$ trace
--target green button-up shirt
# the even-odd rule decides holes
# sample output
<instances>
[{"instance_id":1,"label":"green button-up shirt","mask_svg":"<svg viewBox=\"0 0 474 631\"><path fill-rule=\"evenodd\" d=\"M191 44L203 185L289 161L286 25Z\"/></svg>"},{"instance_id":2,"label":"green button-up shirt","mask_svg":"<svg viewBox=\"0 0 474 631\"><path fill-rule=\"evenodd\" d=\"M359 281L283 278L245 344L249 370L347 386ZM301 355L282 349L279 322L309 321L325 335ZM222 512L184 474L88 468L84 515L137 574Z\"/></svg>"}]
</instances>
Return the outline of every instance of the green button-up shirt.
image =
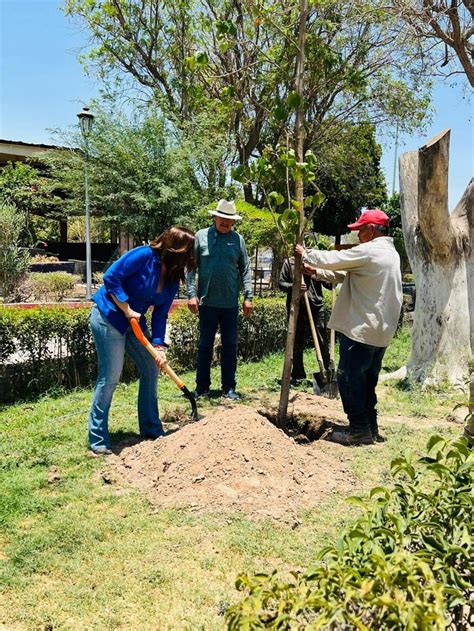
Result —
<instances>
[{"instance_id":1,"label":"green button-up shirt","mask_svg":"<svg viewBox=\"0 0 474 631\"><path fill-rule=\"evenodd\" d=\"M201 305L223 308L233 308L238 306L241 285L243 287L245 299L252 299L252 289L250 264L244 240L235 230L223 235L213 226L196 232L195 249L198 277L198 285L196 291L196 283L195 272L188 272L186 282L188 298L198 297Z\"/></svg>"}]
</instances>

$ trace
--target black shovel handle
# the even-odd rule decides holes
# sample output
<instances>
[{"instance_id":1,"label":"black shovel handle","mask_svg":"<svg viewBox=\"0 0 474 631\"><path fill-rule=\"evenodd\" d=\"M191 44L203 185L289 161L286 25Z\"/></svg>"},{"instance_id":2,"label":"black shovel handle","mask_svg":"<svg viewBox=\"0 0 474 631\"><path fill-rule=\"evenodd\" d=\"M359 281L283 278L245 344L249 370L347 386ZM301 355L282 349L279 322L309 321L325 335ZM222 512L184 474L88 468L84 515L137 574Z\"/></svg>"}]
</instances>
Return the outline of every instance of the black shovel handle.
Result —
<instances>
[{"instance_id":1,"label":"black shovel handle","mask_svg":"<svg viewBox=\"0 0 474 631\"><path fill-rule=\"evenodd\" d=\"M161 370L171 378L182 392L185 397L190 401L192 409L191 420L198 421L198 415L196 399L170 366L167 362L162 366ZM137 319L129 319L132 330L140 343L141 343L155 360L158 356L158 352L145 336Z\"/></svg>"}]
</instances>

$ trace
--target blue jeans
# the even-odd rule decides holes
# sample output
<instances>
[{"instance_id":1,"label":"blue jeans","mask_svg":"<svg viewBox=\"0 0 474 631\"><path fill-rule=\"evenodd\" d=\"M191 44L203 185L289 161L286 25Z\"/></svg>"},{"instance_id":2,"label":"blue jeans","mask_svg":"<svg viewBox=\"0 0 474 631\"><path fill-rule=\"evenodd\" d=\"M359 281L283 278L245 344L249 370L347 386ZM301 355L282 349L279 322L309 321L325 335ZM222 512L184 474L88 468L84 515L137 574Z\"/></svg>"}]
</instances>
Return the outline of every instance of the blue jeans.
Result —
<instances>
[{"instance_id":1,"label":"blue jeans","mask_svg":"<svg viewBox=\"0 0 474 631\"><path fill-rule=\"evenodd\" d=\"M381 368L383 358L386 348L373 346L354 341L341 334L340 339L340 358L337 373L338 386L344 410L348 417L351 432L363 432L370 431L375 435L377 431L377 398L375 390Z\"/></svg>"},{"instance_id":2,"label":"blue jeans","mask_svg":"<svg viewBox=\"0 0 474 631\"><path fill-rule=\"evenodd\" d=\"M156 438L164 434L163 428L159 417L157 395L157 385L158 369L151 356L136 338L130 328L124 336L102 316L97 306L94 305L91 312L90 324L96 347L99 366L99 372L95 387L88 425L89 429L89 443L91 448L103 447L110 447L110 440L108 428L108 417L114 391L119 381L123 366L125 352L132 359L137 366L140 375L138 399L138 412L139 430L142 437Z\"/></svg>"},{"instance_id":3,"label":"blue jeans","mask_svg":"<svg viewBox=\"0 0 474 631\"><path fill-rule=\"evenodd\" d=\"M235 389L236 383L235 376L237 364L237 341L238 307L232 308L220 308L200 305L199 310L199 319L200 333L197 364L196 385L197 392L201 393L209 390L211 383L210 371L211 367L215 337L219 325L221 336L221 376L222 390L226 392L231 389Z\"/></svg>"}]
</instances>

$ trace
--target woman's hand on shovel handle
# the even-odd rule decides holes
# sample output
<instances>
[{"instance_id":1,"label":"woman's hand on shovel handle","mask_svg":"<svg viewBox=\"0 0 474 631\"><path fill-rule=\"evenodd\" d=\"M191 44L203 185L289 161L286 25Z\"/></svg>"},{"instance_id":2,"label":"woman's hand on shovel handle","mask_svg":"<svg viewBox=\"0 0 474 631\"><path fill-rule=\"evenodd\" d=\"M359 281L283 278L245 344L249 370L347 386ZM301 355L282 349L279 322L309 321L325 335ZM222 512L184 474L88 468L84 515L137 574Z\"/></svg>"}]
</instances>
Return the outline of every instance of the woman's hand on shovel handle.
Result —
<instances>
[{"instance_id":1,"label":"woman's hand on shovel handle","mask_svg":"<svg viewBox=\"0 0 474 631\"><path fill-rule=\"evenodd\" d=\"M127 319L135 319L140 322L141 314L137 312L132 309L127 305L128 308L124 311L124 313Z\"/></svg>"},{"instance_id":2,"label":"woman's hand on shovel handle","mask_svg":"<svg viewBox=\"0 0 474 631\"><path fill-rule=\"evenodd\" d=\"M158 352L157 356L155 358L155 362L158 367L162 370L166 364L167 363L166 356L166 348L160 345L154 345L154 347Z\"/></svg>"}]
</instances>

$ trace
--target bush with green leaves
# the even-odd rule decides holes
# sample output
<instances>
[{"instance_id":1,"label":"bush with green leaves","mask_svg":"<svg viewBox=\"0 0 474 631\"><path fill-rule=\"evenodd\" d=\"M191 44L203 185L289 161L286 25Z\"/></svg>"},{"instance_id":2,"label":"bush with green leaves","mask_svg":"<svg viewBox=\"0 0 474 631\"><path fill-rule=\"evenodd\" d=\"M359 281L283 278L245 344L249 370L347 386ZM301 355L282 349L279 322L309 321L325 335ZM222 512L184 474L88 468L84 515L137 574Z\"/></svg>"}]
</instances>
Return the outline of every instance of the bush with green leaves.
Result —
<instances>
[{"instance_id":1,"label":"bush with green leaves","mask_svg":"<svg viewBox=\"0 0 474 631\"><path fill-rule=\"evenodd\" d=\"M354 497L349 500L365 511L361 517L343 531L335 545L324 548L317 556L315 565L304 572L292 572L289 579L274 571L269 574L243 575L237 579L237 588L247 593L241 601L227 610L226 617L229 629L348 629L441 630L450 627L460 631L472 628L472 605L474 565L472 551L472 477L473 456L464 439L449 442L439 436L433 436L428 443L426 456L418 458L408 454L393 461L390 466L396 482L392 488L378 487L371 490L368 498Z\"/></svg>"},{"instance_id":2,"label":"bush with green leaves","mask_svg":"<svg viewBox=\"0 0 474 631\"><path fill-rule=\"evenodd\" d=\"M19 243L20 235L23 229L25 221L24 214L17 210L14 205L4 202L0 202L0 297L7 301L14 301L18 299L18 289L27 273L30 260L29 253L20 247Z\"/></svg>"},{"instance_id":3,"label":"bush with green leaves","mask_svg":"<svg viewBox=\"0 0 474 631\"><path fill-rule=\"evenodd\" d=\"M282 298L255 298L253 302L253 312L251 318L244 318L240 312L238 326L238 355L241 361L253 361L273 352L280 351L284 348L287 326L285 303ZM170 332L171 347L169 353L169 358L172 363L182 368L191 369L196 365L199 334L199 321L197 317L190 313L186 306L177 308L172 314L170 320L171 327Z\"/></svg>"},{"instance_id":4,"label":"bush with green leaves","mask_svg":"<svg viewBox=\"0 0 474 631\"><path fill-rule=\"evenodd\" d=\"M32 272L22 285L21 290L25 300L32 299L44 301L51 300L51 301L62 302L64 298L71 294L74 289L75 285L81 281L80 277L63 271L41 273L43 272Z\"/></svg>"},{"instance_id":5,"label":"bush with green leaves","mask_svg":"<svg viewBox=\"0 0 474 631\"><path fill-rule=\"evenodd\" d=\"M258 208L253 205L248 203L241 199L237 199L235 203L238 214L242 216L242 221L236 224L236 229L243 237L246 243L247 250L251 253L257 248L271 248L280 247L280 240L276 226L271 214L268 210ZM192 225L195 231L212 225L213 219L209 212L215 210L217 206L217 201L201 208L195 212L192 218Z\"/></svg>"},{"instance_id":6,"label":"bush with green leaves","mask_svg":"<svg viewBox=\"0 0 474 631\"><path fill-rule=\"evenodd\" d=\"M0 366L0 399L2 403L33 398L51 390L72 388L89 385L97 376L97 362L95 348L89 326L90 308L56 307L36 307L29 309L14 307L0 307L0 358L2 362ZM131 361L126 361L122 377L126 381L138 375Z\"/></svg>"}]
</instances>

